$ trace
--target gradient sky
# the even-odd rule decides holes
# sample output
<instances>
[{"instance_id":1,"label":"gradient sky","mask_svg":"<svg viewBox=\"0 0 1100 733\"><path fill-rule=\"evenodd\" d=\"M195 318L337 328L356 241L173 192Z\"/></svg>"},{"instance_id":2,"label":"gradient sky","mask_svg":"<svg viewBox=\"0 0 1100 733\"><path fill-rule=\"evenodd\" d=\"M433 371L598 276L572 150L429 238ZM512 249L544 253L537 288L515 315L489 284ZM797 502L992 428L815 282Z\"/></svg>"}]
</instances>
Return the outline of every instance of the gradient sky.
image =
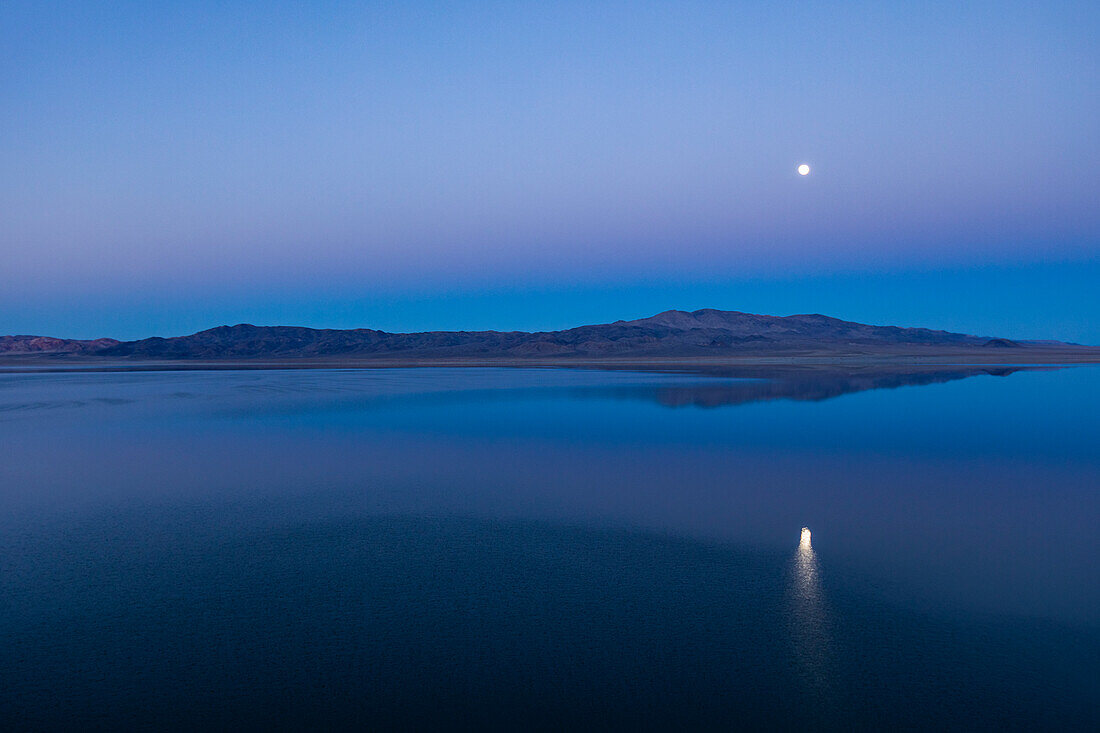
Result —
<instances>
[{"instance_id":1,"label":"gradient sky","mask_svg":"<svg viewBox=\"0 0 1100 733\"><path fill-rule=\"evenodd\" d=\"M869 322L944 327L973 333L1100 342L1100 4L1093 2L826 2L508 3L64 2L5 0L0 8L0 331L73 337L172 335L235 322L408 330L439 328L539 329L644 316L663 309L708 307L774 313L817 312ZM806 179L794 173L801 161L814 167Z\"/></svg>"}]
</instances>

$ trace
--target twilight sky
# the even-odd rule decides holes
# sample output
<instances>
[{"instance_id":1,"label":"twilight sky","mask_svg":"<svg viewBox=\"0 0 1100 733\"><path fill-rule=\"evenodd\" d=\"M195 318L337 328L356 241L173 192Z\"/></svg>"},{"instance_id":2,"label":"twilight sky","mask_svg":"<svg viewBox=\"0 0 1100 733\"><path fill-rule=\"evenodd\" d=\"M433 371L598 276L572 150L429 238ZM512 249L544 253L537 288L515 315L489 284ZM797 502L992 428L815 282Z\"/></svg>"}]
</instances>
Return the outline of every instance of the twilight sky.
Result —
<instances>
[{"instance_id":1,"label":"twilight sky","mask_svg":"<svg viewBox=\"0 0 1100 733\"><path fill-rule=\"evenodd\" d=\"M542 329L644 316L668 308L712 307L772 313L819 312L866 322L943 327L975 333L1100 343L1100 2L765 2L441 3L413 2L64 2L5 0L0 10L0 331L74 337L172 335L235 322L408 330L439 328ZM804 179L794 171L802 161L814 168Z\"/></svg>"}]
</instances>

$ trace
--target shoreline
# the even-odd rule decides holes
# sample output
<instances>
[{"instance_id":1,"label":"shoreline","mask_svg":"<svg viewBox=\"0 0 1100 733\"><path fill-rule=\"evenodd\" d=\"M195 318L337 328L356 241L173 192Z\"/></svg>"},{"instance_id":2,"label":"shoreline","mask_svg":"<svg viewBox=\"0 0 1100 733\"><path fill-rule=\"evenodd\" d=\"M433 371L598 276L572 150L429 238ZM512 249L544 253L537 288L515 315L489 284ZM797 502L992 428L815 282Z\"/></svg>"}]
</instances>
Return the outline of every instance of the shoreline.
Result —
<instances>
[{"instance_id":1,"label":"shoreline","mask_svg":"<svg viewBox=\"0 0 1100 733\"><path fill-rule=\"evenodd\" d=\"M850 370L899 369L914 370L956 368L1062 367L1100 364L1100 347L1081 347L1076 349L1006 349L995 354L973 349L899 353L867 353L805 352L794 354L761 354L713 357L664 357L660 356L519 358L511 357L386 357L358 356L198 359L147 359L135 360L72 354L0 354L0 373L107 372L322 369L459 368L591 368L655 370L680 369L771 368L805 370Z\"/></svg>"}]
</instances>

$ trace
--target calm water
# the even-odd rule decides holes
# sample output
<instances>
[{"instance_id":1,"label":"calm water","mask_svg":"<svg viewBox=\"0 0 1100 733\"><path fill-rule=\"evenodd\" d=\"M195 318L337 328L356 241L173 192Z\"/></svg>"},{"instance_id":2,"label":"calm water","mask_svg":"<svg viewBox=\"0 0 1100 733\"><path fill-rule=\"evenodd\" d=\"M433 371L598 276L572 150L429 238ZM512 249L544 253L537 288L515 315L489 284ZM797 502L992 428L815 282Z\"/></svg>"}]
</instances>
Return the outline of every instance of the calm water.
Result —
<instances>
[{"instance_id":1,"label":"calm water","mask_svg":"<svg viewBox=\"0 0 1100 733\"><path fill-rule=\"evenodd\" d=\"M538 369L438 369L0 374L0 723L6 728L479 727L513 729L569 727L1082 730L1100 727L1100 368L1058 370L939 370L914 374L740 371L690 374ZM812 550L797 547L804 524L814 532Z\"/></svg>"}]
</instances>

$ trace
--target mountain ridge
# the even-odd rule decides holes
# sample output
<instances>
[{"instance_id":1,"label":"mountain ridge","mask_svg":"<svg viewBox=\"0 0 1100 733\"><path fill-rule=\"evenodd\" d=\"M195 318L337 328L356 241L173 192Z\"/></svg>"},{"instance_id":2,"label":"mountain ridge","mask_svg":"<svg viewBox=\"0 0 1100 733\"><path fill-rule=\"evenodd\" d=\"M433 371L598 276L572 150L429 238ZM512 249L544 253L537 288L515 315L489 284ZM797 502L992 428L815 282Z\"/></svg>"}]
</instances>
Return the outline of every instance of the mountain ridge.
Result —
<instances>
[{"instance_id":1,"label":"mountain ridge","mask_svg":"<svg viewBox=\"0 0 1100 733\"><path fill-rule=\"evenodd\" d=\"M862 353L925 351L930 348L1023 349L1086 348L1058 342L1022 342L995 336L979 336L925 328L870 325L819 314L775 316L711 309L691 311L669 310L645 318L582 326L555 331L431 331L396 333L367 328L345 329L319 329L297 326L224 325L182 336L119 341L112 339L80 340L25 336L0 337L0 354L49 354L174 360L207 359L374 357L444 358L679 357L729 356L807 351Z\"/></svg>"},{"instance_id":2,"label":"mountain ridge","mask_svg":"<svg viewBox=\"0 0 1100 733\"><path fill-rule=\"evenodd\" d=\"M102 349L119 344L119 340L108 338L103 338L87 340L75 339L64 339L45 336L23 335L0 336L0 353L60 353L83 354L94 353Z\"/></svg>"}]
</instances>

